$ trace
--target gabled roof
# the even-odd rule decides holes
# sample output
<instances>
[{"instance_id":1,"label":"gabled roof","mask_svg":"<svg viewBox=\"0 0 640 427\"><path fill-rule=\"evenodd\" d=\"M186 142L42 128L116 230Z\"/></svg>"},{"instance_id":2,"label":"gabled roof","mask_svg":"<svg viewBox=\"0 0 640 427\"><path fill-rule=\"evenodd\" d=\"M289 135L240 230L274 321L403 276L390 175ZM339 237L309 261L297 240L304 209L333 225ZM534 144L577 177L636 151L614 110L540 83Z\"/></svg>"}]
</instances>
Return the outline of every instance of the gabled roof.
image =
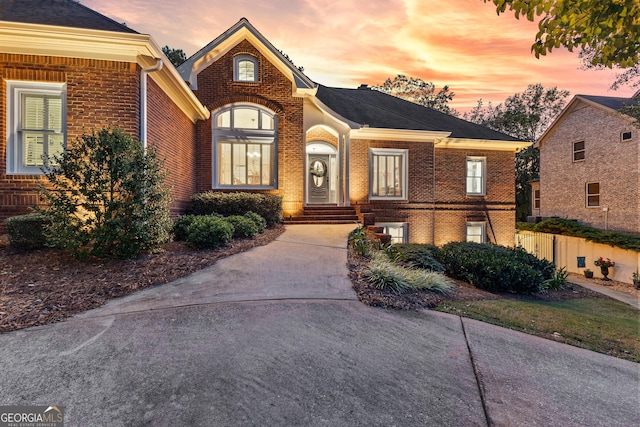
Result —
<instances>
[{"instance_id":1,"label":"gabled roof","mask_svg":"<svg viewBox=\"0 0 640 427\"><path fill-rule=\"evenodd\" d=\"M90 29L128 33L137 33L136 31L101 14L73 0L0 0L0 21L5 21L47 25Z\"/></svg>"},{"instance_id":2,"label":"gabled roof","mask_svg":"<svg viewBox=\"0 0 640 427\"><path fill-rule=\"evenodd\" d=\"M623 108L639 104L638 96L640 95L640 91L632 97L613 97L576 94L573 99L567 104L563 110L555 119L540 138L536 141L535 145L540 147L547 138L560 123L564 121L569 114L581 105L585 105L594 107L611 114L616 114L633 122L633 118L623 113Z\"/></svg>"},{"instance_id":3,"label":"gabled roof","mask_svg":"<svg viewBox=\"0 0 640 427\"><path fill-rule=\"evenodd\" d=\"M184 80L188 82L193 90L197 90L197 75L206 68L225 54L232 48L245 39L251 43L283 73L290 79L297 89L315 89L316 85L296 67L260 33L250 23L245 17L189 58L177 68Z\"/></svg>"},{"instance_id":4,"label":"gabled roof","mask_svg":"<svg viewBox=\"0 0 640 427\"><path fill-rule=\"evenodd\" d=\"M319 85L316 97L328 107L345 118L366 127L385 129L399 129L438 132L450 132L449 138L510 141L518 141L517 139L505 134L414 103L368 88L353 89L333 88Z\"/></svg>"},{"instance_id":5,"label":"gabled roof","mask_svg":"<svg viewBox=\"0 0 640 427\"><path fill-rule=\"evenodd\" d=\"M635 105L638 101L633 98L619 97L594 96L592 95L576 95L576 97L588 100L614 110L619 111L624 107Z\"/></svg>"}]
</instances>

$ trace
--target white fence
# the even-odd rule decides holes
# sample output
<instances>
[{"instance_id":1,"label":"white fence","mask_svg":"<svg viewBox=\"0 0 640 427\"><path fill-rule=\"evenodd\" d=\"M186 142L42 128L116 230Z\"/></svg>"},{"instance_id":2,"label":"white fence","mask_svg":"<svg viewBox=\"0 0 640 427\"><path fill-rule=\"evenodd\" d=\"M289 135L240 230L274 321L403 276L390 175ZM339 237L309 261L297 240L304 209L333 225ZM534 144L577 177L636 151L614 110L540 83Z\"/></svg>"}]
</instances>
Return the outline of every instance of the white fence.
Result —
<instances>
[{"instance_id":1,"label":"white fence","mask_svg":"<svg viewBox=\"0 0 640 427\"><path fill-rule=\"evenodd\" d=\"M537 257L546 259L553 262L557 268L566 267L568 272L582 274L586 267L594 272L594 277L601 277L600 268L594 265L594 261L600 257L609 258L616 263L614 267L609 269L609 278L621 282L632 283L632 273L640 270L640 252L632 251L586 241L585 239L567 236L542 233L535 233L527 231L518 231L515 236L515 246L520 246Z\"/></svg>"}]
</instances>

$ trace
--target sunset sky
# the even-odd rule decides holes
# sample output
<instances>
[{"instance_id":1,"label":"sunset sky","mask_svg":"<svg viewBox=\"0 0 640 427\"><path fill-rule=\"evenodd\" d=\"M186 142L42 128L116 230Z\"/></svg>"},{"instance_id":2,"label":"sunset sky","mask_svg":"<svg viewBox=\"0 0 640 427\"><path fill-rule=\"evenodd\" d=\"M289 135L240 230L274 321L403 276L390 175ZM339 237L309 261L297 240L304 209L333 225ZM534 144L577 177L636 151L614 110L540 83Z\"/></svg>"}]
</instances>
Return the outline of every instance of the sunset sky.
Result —
<instances>
[{"instance_id":1,"label":"sunset sky","mask_svg":"<svg viewBox=\"0 0 640 427\"><path fill-rule=\"evenodd\" d=\"M356 87L363 83L373 85L400 74L422 78L439 86L448 85L456 94L451 106L463 112L474 106L479 98L496 103L502 102L508 96L524 90L529 83L541 83L546 87L556 86L576 94L631 96L635 90L625 88L615 91L608 90L614 75L609 71L583 71L577 54L559 50L537 60L529 50L538 27L534 23L515 19L510 12L497 17L493 3L486 4L481 0L300 0L81 0L81 3L154 38L158 44L182 49L190 56L245 16L275 47L285 52L314 81L329 86Z\"/></svg>"}]
</instances>

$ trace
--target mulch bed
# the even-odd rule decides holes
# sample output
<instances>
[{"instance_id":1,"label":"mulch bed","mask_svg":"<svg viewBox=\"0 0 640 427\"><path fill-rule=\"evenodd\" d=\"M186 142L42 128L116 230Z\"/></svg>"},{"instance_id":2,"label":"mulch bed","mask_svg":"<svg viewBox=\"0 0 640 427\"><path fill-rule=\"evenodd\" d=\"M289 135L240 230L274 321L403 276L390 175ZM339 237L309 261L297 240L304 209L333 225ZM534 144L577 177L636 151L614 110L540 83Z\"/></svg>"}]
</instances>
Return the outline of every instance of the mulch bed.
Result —
<instances>
[{"instance_id":1,"label":"mulch bed","mask_svg":"<svg viewBox=\"0 0 640 427\"><path fill-rule=\"evenodd\" d=\"M284 226L279 225L251 239L236 239L223 248L212 250L195 250L180 242L171 242L163 245L160 253L144 254L133 260L77 260L64 251L51 249L26 252L18 252L0 243L0 332L3 332L62 321L76 314L101 306L111 299L127 295L144 288L164 284L212 265L219 259L271 242L284 232Z\"/></svg>"},{"instance_id":2,"label":"mulch bed","mask_svg":"<svg viewBox=\"0 0 640 427\"><path fill-rule=\"evenodd\" d=\"M376 288L367 281L364 274L370 259L359 255L350 246L348 254L348 263L350 279L360 301L371 306L396 309L409 310L433 308L446 301L508 299L553 301L564 300L574 298L608 298L601 294L576 285L570 285L559 291L551 291L529 295L521 295L505 293L493 293L479 289L463 281L450 279L454 286L451 292L445 294L428 291L414 291L397 294L393 292Z\"/></svg>"}]
</instances>

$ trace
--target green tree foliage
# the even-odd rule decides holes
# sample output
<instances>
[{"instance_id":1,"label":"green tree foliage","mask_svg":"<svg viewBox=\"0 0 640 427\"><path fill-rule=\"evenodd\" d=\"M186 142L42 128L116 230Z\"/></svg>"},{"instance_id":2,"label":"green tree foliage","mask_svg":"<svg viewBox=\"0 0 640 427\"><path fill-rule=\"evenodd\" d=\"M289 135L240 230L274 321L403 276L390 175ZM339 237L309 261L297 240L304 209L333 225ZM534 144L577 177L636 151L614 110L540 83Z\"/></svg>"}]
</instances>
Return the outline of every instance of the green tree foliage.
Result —
<instances>
[{"instance_id":1,"label":"green tree foliage","mask_svg":"<svg viewBox=\"0 0 640 427\"><path fill-rule=\"evenodd\" d=\"M505 133L522 140L532 142L538 139L562 110L569 95L568 91L556 88L545 88L540 84L531 84L523 93L515 94L507 98L504 103L494 106L490 103L484 107L481 99L475 108L464 115L465 119ZM519 152L516 156L516 216L518 220L525 221L530 209L531 196L528 182L539 177L539 153L537 148L530 147Z\"/></svg>"},{"instance_id":2,"label":"green tree foliage","mask_svg":"<svg viewBox=\"0 0 640 427\"><path fill-rule=\"evenodd\" d=\"M551 52L554 48L565 47L571 51L575 48L592 50L590 60L593 65L602 65L608 67L618 66L623 68L632 67L640 63L640 2L636 0L482 0L486 3L490 1L495 5L498 14L505 12L507 8L515 13L516 18L524 17L530 21L539 19L538 29L532 49L537 57Z\"/></svg>"},{"instance_id":3,"label":"green tree foliage","mask_svg":"<svg viewBox=\"0 0 640 427\"><path fill-rule=\"evenodd\" d=\"M90 255L105 258L128 258L137 256L141 251L154 249L160 244L168 240L172 224L169 215L169 192L164 184L165 174L163 164L154 149L144 150L140 143L116 129L112 131L106 128L85 136L69 146L64 154L56 158L50 167L44 170L48 183L41 188L41 195L46 205L42 210L52 221L48 237L55 246L69 249L77 256L84 257Z\"/></svg>"},{"instance_id":4,"label":"green tree foliage","mask_svg":"<svg viewBox=\"0 0 640 427\"><path fill-rule=\"evenodd\" d=\"M182 49L174 49L167 46L162 47L162 51L167 57L175 67L177 67L186 61L187 58L186 55Z\"/></svg>"},{"instance_id":5,"label":"green tree foliage","mask_svg":"<svg viewBox=\"0 0 640 427\"><path fill-rule=\"evenodd\" d=\"M393 80L389 78L381 85L372 86L371 88L387 94L401 98L411 102L431 108L456 117L459 113L448 105L455 95L455 93L450 91L449 87L445 86L436 92L435 85L431 82L427 82L421 79L413 77L408 77L404 75L398 75Z\"/></svg>"}]
</instances>

